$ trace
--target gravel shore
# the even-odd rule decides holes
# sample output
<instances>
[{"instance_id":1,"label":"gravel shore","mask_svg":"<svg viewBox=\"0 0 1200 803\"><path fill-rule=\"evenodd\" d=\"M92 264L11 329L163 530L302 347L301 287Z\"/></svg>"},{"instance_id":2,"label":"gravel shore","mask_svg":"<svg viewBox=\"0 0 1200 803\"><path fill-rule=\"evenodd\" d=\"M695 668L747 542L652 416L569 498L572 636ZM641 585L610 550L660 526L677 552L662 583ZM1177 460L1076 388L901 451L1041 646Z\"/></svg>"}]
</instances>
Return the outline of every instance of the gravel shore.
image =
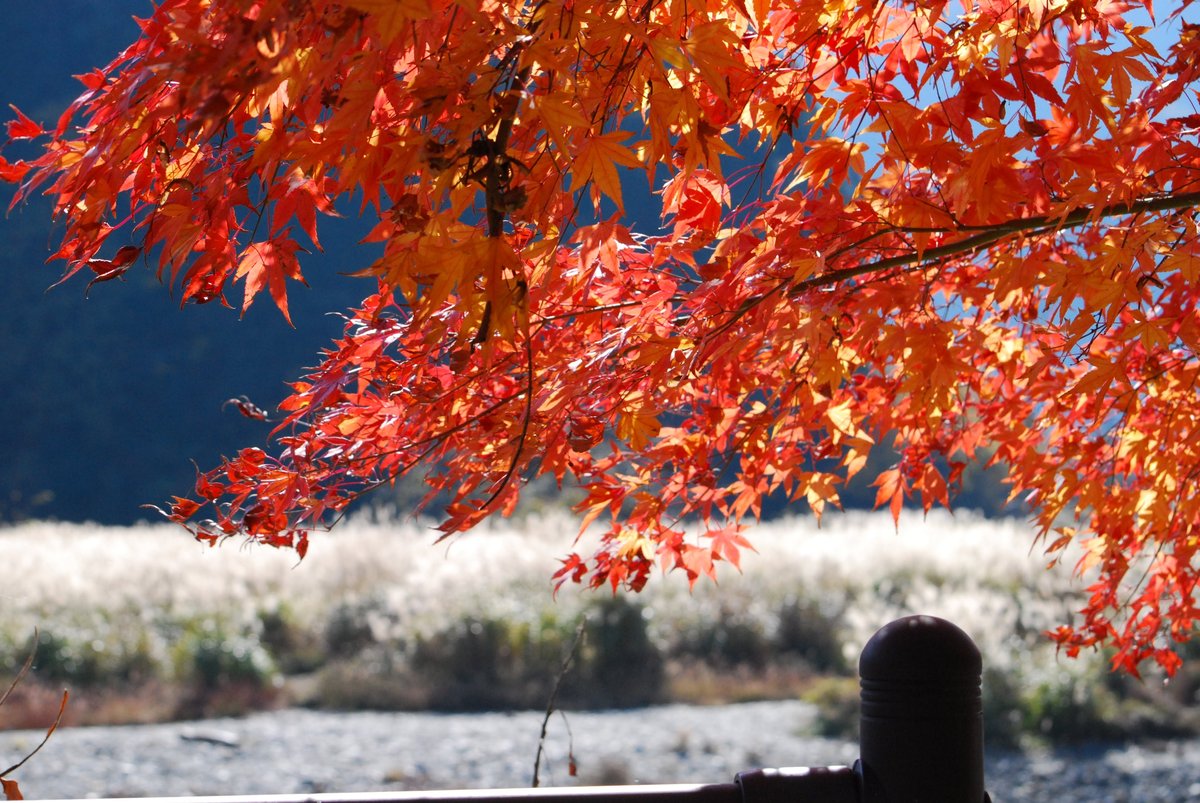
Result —
<instances>
[{"instance_id":1,"label":"gravel shore","mask_svg":"<svg viewBox=\"0 0 1200 803\"><path fill-rule=\"evenodd\" d=\"M15 776L28 799L341 792L419 789L529 787L543 715L539 713L444 715L421 713L338 713L285 710L239 718L163 725L63 729ZM769 702L715 707L667 706L638 710L557 714L551 719L541 769L542 785L729 782L740 771L761 767L851 764L858 755L856 743L805 736L815 713L801 702ZM988 756L987 783L994 801L1060 801L1064 803L1200 801L1200 739L1139 746L1090 746L1031 754L999 753ZM0 732L0 766L7 766L37 744L43 734L32 731ZM568 750L575 756L579 775L570 778Z\"/></svg>"}]
</instances>

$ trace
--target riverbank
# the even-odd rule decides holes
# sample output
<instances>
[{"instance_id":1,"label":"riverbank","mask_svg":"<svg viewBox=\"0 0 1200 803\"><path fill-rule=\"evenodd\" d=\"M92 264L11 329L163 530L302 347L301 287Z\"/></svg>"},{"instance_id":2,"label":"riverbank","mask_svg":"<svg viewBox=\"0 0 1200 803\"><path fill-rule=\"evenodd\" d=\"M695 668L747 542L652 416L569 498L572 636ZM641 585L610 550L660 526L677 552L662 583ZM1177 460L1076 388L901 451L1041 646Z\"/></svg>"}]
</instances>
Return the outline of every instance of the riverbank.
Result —
<instances>
[{"instance_id":1,"label":"riverbank","mask_svg":"<svg viewBox=\"0 0 1200 803\"><path fill-rule=\"evenodd\" d=\"M15 776L28 799L170 795L253 794L529 787L542 719L540 712L476 714L385 713L336 713L289 709L238 718L144 726L65 728ZM740 771L758 767L849 764L858 756L856 743L812 737L815 709L804 702L786 701L708 707L675 705L623 711L569 713L551 718L541 771L542 785L641 783L729 782ZM997 802L1068 800L1072 803L1149 802L1200 799L1200 739L1136 745L1090 745L1027 753L988 752L987 784ZM42 738L38 731L0 732L0 764L17 759ZM578 776L568 775L569 754L576 758Z\"/></svg>"},{"instance_id":2,"label":"riverbank","mask_svg":"<svg viewBox=\"0 0 1200 803\"><path fill-rule=\"evenodd\" d=\"M985 711L993 745L1179 733L1196 701L1198 652L1167 687L1151 666L1144 684L1112 676L1102 652L1065 660L1043 634L1079 609L1081 585L1065 565L1047 571L1026 524L936 513L906 518L899 537L889 515L853 513L828 517L820 530L810 518L770 522L752 532L759 553L745 552L741 573L723 570L720 583L689 585L678 576L655 578L641 594L616 596L569 586L552 596L550 578L574 533L575 521L551 514L497 525L431 550L429 533L413 523L359 519L315 540L304 563L277 549L202 548L176 528L113 528L33 522L0 530L0 588L4 588L5 616L0 625L0 678L11 677L37 644L35 669L0 713L0 728L37 728L54 719L63 687L72 691L66 724L132 724L241 715L283 707L382 711L535 710L544 705L582 621L588 624L557 699L564 707L584 710L672 703L710 705L768 699L803 699L825 705L835 716L822 733L838 736L837 713L857 697L854 666L862 646L878 627L897 617L917 612L944 616L973 636L984 655Z\"/></svg>"}]
</instances>

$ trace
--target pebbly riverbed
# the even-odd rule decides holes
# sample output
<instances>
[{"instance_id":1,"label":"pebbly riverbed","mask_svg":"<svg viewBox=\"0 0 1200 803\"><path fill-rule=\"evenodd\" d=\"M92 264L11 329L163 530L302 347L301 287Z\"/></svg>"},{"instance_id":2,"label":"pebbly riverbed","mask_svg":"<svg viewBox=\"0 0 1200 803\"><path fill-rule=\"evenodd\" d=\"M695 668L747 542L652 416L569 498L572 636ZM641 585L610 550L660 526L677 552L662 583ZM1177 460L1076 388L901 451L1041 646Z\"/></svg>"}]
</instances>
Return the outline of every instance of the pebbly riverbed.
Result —
<instances>
[{"instance_id":1,"label":"pebbly riverbed","mask_svg":"<svg viewBox=\"0 0 1200 803\"><path fill-rule=\"evenodd\" d=\"M241 718L147 726L64 728L16 776L27 799L295 793L529 787L543 716L538 712L447 715L424 713L339 713L284 709ZM771 702L711 707L675 705L624 711L568 713L551 718L541 768L542 785L729 782L737 772L758 767L849 765L858 756L856 743L811 737L814 709L802 702ZM994 801L1054 801L1058 803L1200 801L1200 739L1146 745L1094 745L1024 754L995 752L988 755L987 784ZM0 766L8 766L41 741L36 731L0 731ZM579 775L569 776L569 754L575 757Z\"/></svg>"}]
</instances>

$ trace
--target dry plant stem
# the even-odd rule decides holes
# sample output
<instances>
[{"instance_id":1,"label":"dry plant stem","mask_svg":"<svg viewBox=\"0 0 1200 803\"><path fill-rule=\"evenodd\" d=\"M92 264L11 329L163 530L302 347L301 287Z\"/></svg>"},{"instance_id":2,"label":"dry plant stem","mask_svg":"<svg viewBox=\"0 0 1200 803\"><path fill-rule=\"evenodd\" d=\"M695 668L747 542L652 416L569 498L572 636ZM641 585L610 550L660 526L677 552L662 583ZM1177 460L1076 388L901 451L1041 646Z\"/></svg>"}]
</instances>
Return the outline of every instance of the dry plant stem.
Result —
<instances>
[{"instance_id":1,"label":"dry plant stem","mask_svg":"<svg viewBox=\"0 0 1200 803\"><path fill-rule=\"evenodd\" d=\"M557 676L547 706L541 727L535 759L531 786L536 789L540 784L540 765L542 756L544 752L548 723L556 708L556 702L563 681L578 651L586 630L586 618L581 618L570 649L564 659ZM569 735L568 753L573 775L574 771L574 757ZM565 713L560 712L566 724ZM568 735L571 727L567 723Z\"/></svg>"},{"instance_id":2,"label":"dry plant stem","mask_svg":"<svg viewBox=\"0 0 1200 803\"><path fill-rule=\"evenodd\" d=\"M24 765L31 758L38 753L48 741L61 722L69 699L69 692L64 690L57 716L38 745L23 758L15 764L0 772L0 779L4 779ZM0 700L0 707L8 700L16 687L28 674L31 669L37 651L38 633L35 628L34 637L34 645L18 673ZM6 781L4 790L10 799L22 799L19 790L13 782Z\"/></svg>"},{"instance_id":3,"label":"dry plant stem","mask_svg":"<svg viewBox=\"0 0 1200 803\"><path fill-rule=\"evenodd\" d=\"M64 715L67 704L69 700L69 690L64 690L61 700L58 712L54 721L49 727L45 735L39 744L23 758L14 765L0 772L0 778L7 776L14 772L24 765L27 761L39 752L49 740L60 724Z\"/></svg>"},{"instance_id":4,"label":"dry plant stem","mask_svg":"<svg viewBox=\"0 0 1200 803\"><path fill-rule=\"evenodd\" d=\"M39 640L39 632L35 627L34 634L34 647L30 652L22 666L8 688L0 699L0 707L5 704L15 689L28 673L31 669L36 653L36 646Z\"/></svg>"}]
</instances>

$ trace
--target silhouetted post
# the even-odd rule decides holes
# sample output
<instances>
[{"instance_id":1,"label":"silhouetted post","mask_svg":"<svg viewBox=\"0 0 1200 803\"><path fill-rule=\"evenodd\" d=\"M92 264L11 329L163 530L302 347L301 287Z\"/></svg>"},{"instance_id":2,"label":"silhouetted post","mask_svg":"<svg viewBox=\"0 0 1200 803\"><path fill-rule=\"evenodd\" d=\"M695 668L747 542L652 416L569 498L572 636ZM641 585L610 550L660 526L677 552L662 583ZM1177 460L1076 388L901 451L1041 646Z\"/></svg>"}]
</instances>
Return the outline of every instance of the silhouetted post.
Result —
<instances>
[{"instance_id":1,"label":"silhouetted post","mask_svg":"<svg viewBox=\"0 0 1200 803\"><path fill-rule=\"evenodd\" d=\"M969 636L952 623L930 616L910 616L895 621L881 628L865 646L860 658L861 698L860 770L863 780L863 803L981 803L985 802L981 689L981 654Z\"/></svg>"}]
</instances>

